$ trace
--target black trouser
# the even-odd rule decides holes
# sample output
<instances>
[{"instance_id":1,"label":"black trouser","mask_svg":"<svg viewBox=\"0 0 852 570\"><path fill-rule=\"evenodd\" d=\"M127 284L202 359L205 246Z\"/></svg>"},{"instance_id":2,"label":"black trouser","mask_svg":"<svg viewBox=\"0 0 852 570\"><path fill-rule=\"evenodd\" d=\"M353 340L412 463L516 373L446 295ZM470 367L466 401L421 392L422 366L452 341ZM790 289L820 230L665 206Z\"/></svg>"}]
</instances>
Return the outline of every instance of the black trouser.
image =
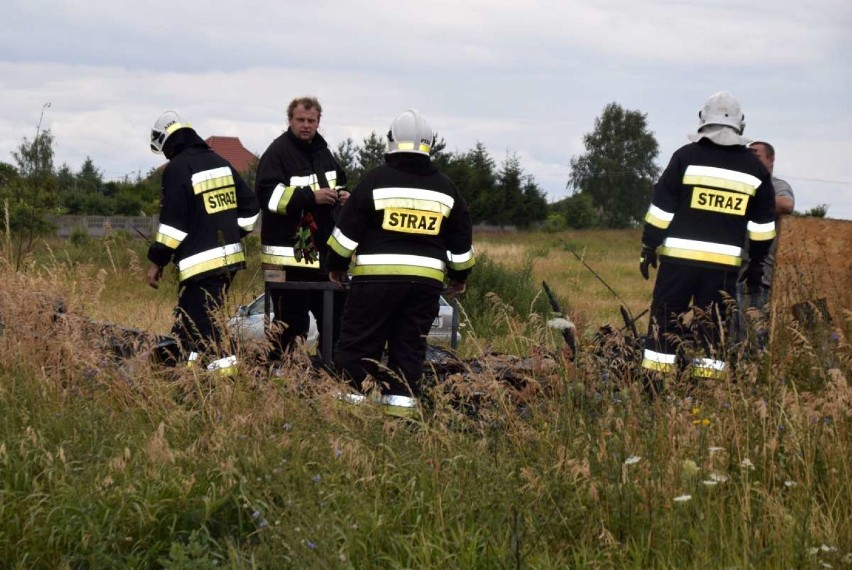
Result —
<instances>
[{"instance_id":1,"label":"black trouser","mask_svg":"<svg viewBox=\"0 0 852 570\"><path fill-rule=\"evenodd\" d=\"M317 354L321 353L323 335L322 326L324 313L323 306L323 290L307 290L279 289L271 288L270 293L270 302L272 310L275 314L273 323L278 323L270 333L271 348L270 359L279 359L294 348L297 338L305 339L309 331L309 311L314 315L319 333L317 344ZM328 275L317 270L297 268L286 268L286 278L288 282L328 282ZM335 291L333 295L332 347L340 335L340 327L346 295L346 291Z\"/></svg>"},{"instance_id":2,"label":"black trouser","mask_svg":"<svg viewBox=\"0 0 852 570\"><path fill-rule=\"evenodd\" d=\"M229 352L220 346L222 337L213 317L221 307L232 280L232 274L205 277L185 284L181 287L172 330L172 334L178 340L185 357L190 352L213 354Z\"/></svg>"},{"instance_id":3,"label":"black trouser","mask_svg":"<svg viewBox=\"0 0 852 570\"><path fill-rule=\"evenodd\" d=\"M420 381L423 369L427 342L426 338L438 313L440 291L439 287L416 283L389 283L353 282L345 304L341 334L336 348L334 361L336 366L358 390L362 390L362 382L368 373L383 384L381 391L385 394L418 396L421 390ZM387 367L391 373L382 370L377 364L381 359L385 343L388 349Z\"/></svg>"},{"instance_id":4,"label":"black trouser","mask_svg":"<svg viewBox=\"0 0 852 570\"><path fill-rule=\"evenodd\" d=\"M735 309L737 271L735 267L729 270L708 268L668 262L662 262L655 283L651 308L651 318L645 347L662 355L681 354L681 343L693 343L704 352L707 357L719 361L723 360L721 338L731 311ZM694 317L688 324L682 317L692 306L696 309Z\"/></svg>"}]
</instances>

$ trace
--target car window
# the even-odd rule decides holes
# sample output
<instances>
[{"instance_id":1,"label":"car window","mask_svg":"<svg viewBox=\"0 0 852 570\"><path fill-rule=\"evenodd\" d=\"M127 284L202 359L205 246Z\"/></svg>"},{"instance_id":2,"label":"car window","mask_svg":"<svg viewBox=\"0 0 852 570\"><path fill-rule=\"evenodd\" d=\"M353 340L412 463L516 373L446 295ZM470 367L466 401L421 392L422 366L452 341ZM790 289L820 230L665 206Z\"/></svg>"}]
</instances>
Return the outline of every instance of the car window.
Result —
<instances>
[{"instance_id":1,"label":"car window","mask_svg":"<svg viewBox=\"0 0 852 570\"><path fill-rule=\"evenodd\" d=\"M259 315L263 314L264 310L264 295L262 295L257 298L249 305L248 310L248 315Z\"/></svg>"}]
</instances>

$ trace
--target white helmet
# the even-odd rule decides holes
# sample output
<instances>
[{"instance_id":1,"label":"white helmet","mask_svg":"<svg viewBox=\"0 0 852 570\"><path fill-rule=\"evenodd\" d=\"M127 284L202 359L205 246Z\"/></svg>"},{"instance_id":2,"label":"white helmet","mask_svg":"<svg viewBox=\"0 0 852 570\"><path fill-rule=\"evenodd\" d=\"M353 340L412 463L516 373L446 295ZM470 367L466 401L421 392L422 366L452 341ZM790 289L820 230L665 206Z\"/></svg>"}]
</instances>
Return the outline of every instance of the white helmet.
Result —
<instances>
[{"instance_id":1,"label":"white helmet","mask_svg":"<svg viewBox=\"0 0 852 570\"><path fill-rule=\"evenodd\" d=\"M744 131L745 125L744 117L739 102L729 93L725 91L721 91L714 94L708 98L703 107L699 112L699 133L705 125L723 125L733 127L740 135Z\"/></svg>"},{"instance_id":2,"label":"white helmet","mask_svg":"<svg viewBox=\"0 0 852 570\"><path fill-rule=\"evenodd\" d=\"M388 154L404 152L416 153L429 156L433 142L434 136L429 122L416 109L410 109L394 118L388 133Z\"/></svg>"},{"instance_id":3,"label":"white helmet","mask_svg":"<svg viewBox=\"0 0 852 570\"><path fill-rule=\"evenodd\" d=\"M153 126L151 133L151 150L156 153L162 154L164 145L169 136L176 131L183 128L189 128L192 126L187 122L183 121L176 112L169 110L160 115Z\"/></svg>"}]
</instances>

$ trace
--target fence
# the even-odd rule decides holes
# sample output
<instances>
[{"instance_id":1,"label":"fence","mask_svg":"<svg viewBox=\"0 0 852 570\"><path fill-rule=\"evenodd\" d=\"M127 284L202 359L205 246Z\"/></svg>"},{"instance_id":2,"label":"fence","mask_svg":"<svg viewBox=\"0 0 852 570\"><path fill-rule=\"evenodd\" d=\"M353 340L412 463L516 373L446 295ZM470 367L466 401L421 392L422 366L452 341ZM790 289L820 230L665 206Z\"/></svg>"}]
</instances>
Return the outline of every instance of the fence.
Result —
<instances>
[{"instance_id":1,"label":"fence","mask_svg":"<svg viewBox=\"0 0 852 570\"><path fill-rule=\"evenodd\" d=\"M69 215L53 217L50 221L57 227L56 236L68 238L76 232L84 232L90 236L99 237L106 235L110 231L123 231L134 237L138 237L137 231L150 238L155 234L158 222L158 216L139 216L135 217L121 216L74 216Z\"/></svg>"}]
</instances>

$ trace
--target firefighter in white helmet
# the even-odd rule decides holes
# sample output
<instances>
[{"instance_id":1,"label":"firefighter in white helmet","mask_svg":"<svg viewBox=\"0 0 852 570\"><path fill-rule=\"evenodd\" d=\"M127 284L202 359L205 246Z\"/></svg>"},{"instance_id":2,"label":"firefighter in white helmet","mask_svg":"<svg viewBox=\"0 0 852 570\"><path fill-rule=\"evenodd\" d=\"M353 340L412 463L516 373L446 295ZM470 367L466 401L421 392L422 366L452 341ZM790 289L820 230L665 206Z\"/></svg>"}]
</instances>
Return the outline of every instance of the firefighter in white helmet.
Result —
<instances>
[{"instance_id":1,"label":"firefighter in white helmet","mask_svg":"<svg viewBox=\"0 0 852 570\"><path fill-rule=\"evenodd\" d=\"M362 391L367 374L379 381L382 402L390 413L411 413L422 390L421 379L426 349L426 337L438 312L439 297L446 284L450 295L465 291L465 282L475 262L472 246L472 223L466 203L454 183L433 165L429 156L434 138L430 124L418 110L409 110L394 118L388 133L388 150L383 164L367 172L353 191L328 241L330 251L328 262L332 282L346 282L351 259L355 254L350 292L345 305L340 337L333 361L337 368L357 390ZM386 344L388 356L386 368L378 366Z\"/></svg>"},{"instance_id":2,"label":"firefighter in white helmet","mask_svg":"<svg viewBox=\"0 0 852 570\"><path fill-rule=\"evenodd\" d=\"M654 287L650 322L642 363L650 387L656 388L686 360L693 377L725 378L727 367L722 337L736 291L738 272L742 263L743 245L747 239L752 256L744 278L757 284L762 276L762 265L775 234L774 193L769 173L746 145L748 141L742 135L745 124L739 102L729 92L719 92L710 97L699 112L699 129L688 137L692 142L677 150L654 188L652 201L645 218L639 269L645 279L649 279L649 267L656 267L659 255L660 266Z\"/></svg>"},{"instance_id":3,"label":"firefighter in white helmet","mask_svg":"<svg viewBox=\"0 0 852 570\"><path fill-rule=\"evenodd\" d=\"M253 191L226 160L214 152L175 111L166 111L157 119L151 132L151 150L170 159L162 174L161 208L156 236L148 251L147 258L152 262L147 274L148 285L157 288L165 266L174 261L177 268L180 293L172 333L178 340L182 354L173 357L185 359L190 365L202 363L211 369L225 371L232 369L236 360L229 347L224 346L211 315L220 307L235 272L245 267L245 257L241 241L253 228L259 214L258 203Z\"/></svg>"}]
</instances>

